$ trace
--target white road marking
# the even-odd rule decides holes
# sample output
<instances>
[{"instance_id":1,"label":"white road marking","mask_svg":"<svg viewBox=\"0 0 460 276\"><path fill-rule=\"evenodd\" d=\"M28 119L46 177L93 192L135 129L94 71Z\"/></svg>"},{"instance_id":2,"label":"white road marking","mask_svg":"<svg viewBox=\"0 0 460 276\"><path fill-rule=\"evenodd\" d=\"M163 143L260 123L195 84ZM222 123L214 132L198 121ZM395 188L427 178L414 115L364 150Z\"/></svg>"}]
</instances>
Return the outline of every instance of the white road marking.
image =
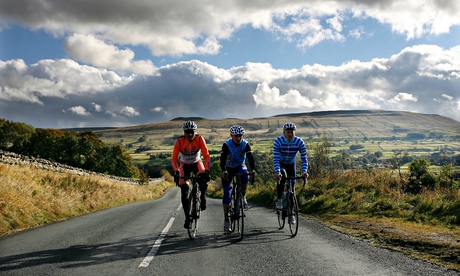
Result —
<instances>
[{"instance_id":1,"label":"white road marking","mask_svg":"<svg viewBox=\"0 0 460 276\"><path fill-rule=\"evenodd\" d=\"M176 217L172 217L158 238L155 242L148 254L140 264L139 267L148 267L150 263L153 259L161 244L167 234L173 223ZM178 210L182 207L179 205Z\"/></svg>"}]
</instances>

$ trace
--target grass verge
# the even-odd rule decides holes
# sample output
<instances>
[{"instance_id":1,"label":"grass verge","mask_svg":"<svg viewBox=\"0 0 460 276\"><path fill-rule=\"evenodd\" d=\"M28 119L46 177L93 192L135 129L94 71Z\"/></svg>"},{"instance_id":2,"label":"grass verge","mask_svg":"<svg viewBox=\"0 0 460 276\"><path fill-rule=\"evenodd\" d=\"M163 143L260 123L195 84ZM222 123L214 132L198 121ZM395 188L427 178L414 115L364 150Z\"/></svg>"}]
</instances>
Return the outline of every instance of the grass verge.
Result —
<instances>
[{"instance_id":1,"label":"grass verge","mask_svg":"<svg viewBox=\"0 0 460 276\"><path fill-rule=\"evenodd\" d=\"M77 175L68 173L49 171L26 165L14 165L0 164L0 236L7 235L20 230L34 227L75 216L125 204L158 198L168 189L175 185L171 182L165 181L156 184L146 185L129 184L97 175Z\"/></svg>"}]
</instances>

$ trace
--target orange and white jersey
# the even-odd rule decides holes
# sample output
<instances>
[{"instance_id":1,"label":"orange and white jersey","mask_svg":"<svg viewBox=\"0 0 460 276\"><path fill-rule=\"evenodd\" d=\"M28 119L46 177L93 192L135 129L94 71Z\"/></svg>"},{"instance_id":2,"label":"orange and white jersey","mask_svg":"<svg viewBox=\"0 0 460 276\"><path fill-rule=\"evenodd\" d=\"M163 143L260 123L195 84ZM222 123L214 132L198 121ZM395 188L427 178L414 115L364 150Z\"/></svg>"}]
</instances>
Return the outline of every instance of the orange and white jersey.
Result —
<instances>
[{"instance_id":1,"label":"orange and white jersey","mask_svg":"<svg viewBox=\"0 0 460 276\"><path fill-rule=\"evenodd\" d=\"M171 163L174 170L179 170L180 166L180 163L187 164L193 164L201 161L201 153L204 158L204 162L205 170L210 170L210 162L211 160L205 139L201 135L196 135L192 141L190 141L184 136L179 137L175 140Z\"/></svg>"}]
</instances>

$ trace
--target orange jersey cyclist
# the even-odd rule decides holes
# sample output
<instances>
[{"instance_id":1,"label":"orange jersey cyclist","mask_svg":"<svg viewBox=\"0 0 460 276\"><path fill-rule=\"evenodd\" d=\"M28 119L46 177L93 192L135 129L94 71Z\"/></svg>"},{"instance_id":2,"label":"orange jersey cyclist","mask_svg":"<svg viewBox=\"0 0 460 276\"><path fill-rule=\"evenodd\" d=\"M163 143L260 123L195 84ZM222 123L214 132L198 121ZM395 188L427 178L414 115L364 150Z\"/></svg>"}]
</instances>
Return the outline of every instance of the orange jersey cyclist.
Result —
<instances>
[{"instance_id":1,"label":"orange jersey cyclist","mask_svg":"<svg viewBox=\"0 0 460 276\"><path fill-rule=\"evenodd\" d=\"M231 199L232 187L231 181L234 175L239 174L248 174L245 162L247 156L249 163L249 165L252 171L252 177L255 177L255 163L251 148L248 142L242 138L245 133L244 128L238 125L234 125L230 129L231 138L229 139L223 144L220 159L220 165L222 172L222 178L223 196L222 201L224 213L224 231L227 232L230 230L230 224L228 215L229 209L229 204ZM241 176L241 191L243 195L244 208L247 209L247 202L245 194L247 185L249 180L247 175L245 176Z\"/></svg>"},{"instance_id":2,"label":"orange jersey cyclist","mask_svg":"<svg viewBox=\"0 0 460 276\"><path fill-rule=\"evenodd\" d=\"M192 171L198 178L199 176L198 182L201 193L201 209L203 212L206 208L206 197L207 183L210 179L209 175L211 158L204 138L196 133L197 126L195 122L192 121L188 121L183 124L184 135L179 137L175 141L171 160L171 164L175 173L175 179L181 190L181 201L184 211L186 219L184 224L184 228L190 228L190 223L188 215L189 211L189 207L187 203L187 196L190 188L188 183L183 178L184 176L189 177ZM204 158L204 165L201 159L201 153Z\"/></svg>"}]
</instances>

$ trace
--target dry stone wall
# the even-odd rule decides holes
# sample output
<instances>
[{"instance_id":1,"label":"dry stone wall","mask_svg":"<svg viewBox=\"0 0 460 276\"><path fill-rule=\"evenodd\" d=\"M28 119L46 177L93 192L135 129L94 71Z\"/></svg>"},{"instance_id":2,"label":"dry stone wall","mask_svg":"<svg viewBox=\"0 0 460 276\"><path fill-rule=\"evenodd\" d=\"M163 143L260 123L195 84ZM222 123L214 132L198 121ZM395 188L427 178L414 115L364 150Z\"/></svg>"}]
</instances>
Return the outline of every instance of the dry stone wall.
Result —
<instances>
[{"instance_id":1,"label":"dry stone wall","mask_svg":"<svg viewBox=\"0 0 460 276\"><path fill-rule=\"evenodd\" d=\"M97 173L79 168L74 167L54 162L44 159L26 156L10 152L0 150L0 162L12 165L31 165L43 169L52 171L63 172L80 175L86 175L95 174L115 180L120 181L127 182L131 184L139 184L139 181L131 179Z\"/></svg>"}]
</instances>

